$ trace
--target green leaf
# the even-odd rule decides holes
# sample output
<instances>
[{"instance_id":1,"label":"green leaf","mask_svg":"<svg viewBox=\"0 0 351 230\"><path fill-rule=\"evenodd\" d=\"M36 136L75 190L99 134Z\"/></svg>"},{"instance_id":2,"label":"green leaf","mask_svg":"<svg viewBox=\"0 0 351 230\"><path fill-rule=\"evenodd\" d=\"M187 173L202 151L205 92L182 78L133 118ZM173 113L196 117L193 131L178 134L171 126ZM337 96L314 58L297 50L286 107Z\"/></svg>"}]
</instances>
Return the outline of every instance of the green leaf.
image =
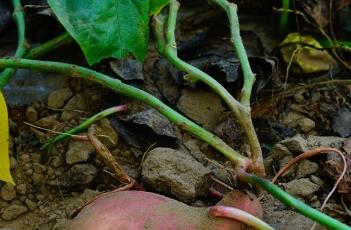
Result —
<instances>
[{"instance_id":1,"label":"green leaf","mask_svg":"<svg viewBox=\"0 0 351 230\"><path fill-rule=\"evenodd\" d=\"M79 44L89 64L91 65L98 62L104 58L111 57L120 59L131 53L139 60L143 61L147 50L149 33L148 25L149 17L149 0L48 0L49 5L64 27Z\"/></svg>"},{"instance_id":2,"label":"green leaf","mask_svg":"<svg viewBox=\"0 0 351 230\"><path fill-rule=\"evenodd\" d=\"M169 2L169 0L150 0L150 14L153 15L154 15L160 12L164 6L165 7Z\"/></svg>"},{"instance_id":3,"label":"green leaf","mask_svg":"<svg viewBox=\"0 0 351 230\"><path fill-rule=\"evenodd\" d=\"M5 101L1 92L0 93L0 180L3 181L13 184L15 184L10 172L9 147L9 133L8 116L7 107Z\"/></svg>"}]
</instances>

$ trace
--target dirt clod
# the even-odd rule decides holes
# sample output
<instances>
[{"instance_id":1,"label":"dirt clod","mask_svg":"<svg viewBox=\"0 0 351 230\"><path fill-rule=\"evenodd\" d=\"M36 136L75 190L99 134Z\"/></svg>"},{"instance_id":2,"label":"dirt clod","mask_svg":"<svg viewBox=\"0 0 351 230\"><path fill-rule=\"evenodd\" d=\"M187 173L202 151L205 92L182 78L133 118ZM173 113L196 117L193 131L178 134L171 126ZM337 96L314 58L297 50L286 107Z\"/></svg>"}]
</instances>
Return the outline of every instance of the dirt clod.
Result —
<instances>
[{"instance_id":1,"label":"dirt clod","mask_svg":"<svg viewBox=\"0 0 351 230\"><path fill-rule=\"evenodd\" d=\"M26 206L22 205L13 204L15 205L10 205L9 207L5 208L2 215L0 216L5 220L12 220L16 218L22 214L26 213L28 210L28 209Z\"/></svg>"},{"instance_id":2,"label":"dirt clod","mask_svg":"<svg viewBox=\"0 0 351 230\"><path fill-rule=\"evenodd\" d=\"M1 189L0 194L2 199L6 201L10 201L14 199L16 197L16 193L15 186L7 183L7 184L4 185Z\"/></svg>"},{"instance_id":3,"label":"dirt clod","mask_svg":"<svg viewBox=\"0 0 351 230\"><path fill-rule=\"evenodd\" d=\"M68 88L64 88L53 91L50 93L47 101L47 105L51 108L53 108L58 109L63 107L66 101L72 97L73 95L72 91L67 87Z\"/></svg>"},{"instance_id":4,"label":"dirt clod","mask_svg":"<svg viewBox=\"0 0 351 230\"><path fill-rule=\"evenodd\" d=\"M302 197L308 197L310 196L320 188L320 186L312 182L308 179L307 178L304 178L300 179L296 179L291 181L287 183L283 183L283 186L286 191L292 195Z\"/></svg>"},{"instance_id":5,"label":"dirt clod","mask_svg":"<svg viewBox=\"0 0 351 230\"><path fill-rule=\"evenodd\" d=\"M90 155L91 154L95 151L94 147L89 142L85 141L81 141L71 140L68 146L68 149L66 153L66 163L70 165L87 161Z\"/></svg>"},{"instance_id":6,"label":"dirt clod","mask_svg":"<svg viewBox=\"0 0 351 230\"><path fill-rule=\"evenodd\" d=\"M177 150L166 148L156 148L148 153L142 165L142 170L141 174L144 181L155 190L175 196L180 200L184 202L194 202L199 195L201 195L206 187L205 184L207 177L211 172L188 154Z\"/></svg>"},{"instance_id":7,"label":"dirt clod","mask_svg":"<svg viewBox=\"0 0 351 230\"><path fill-rule=\"evenodd\" d=\"M319 168L318 164L309 160L302 160L298 165L296 173L296 177L297 179L302 178L315 173L317 172Z\"/></svg>"}]
</instances>

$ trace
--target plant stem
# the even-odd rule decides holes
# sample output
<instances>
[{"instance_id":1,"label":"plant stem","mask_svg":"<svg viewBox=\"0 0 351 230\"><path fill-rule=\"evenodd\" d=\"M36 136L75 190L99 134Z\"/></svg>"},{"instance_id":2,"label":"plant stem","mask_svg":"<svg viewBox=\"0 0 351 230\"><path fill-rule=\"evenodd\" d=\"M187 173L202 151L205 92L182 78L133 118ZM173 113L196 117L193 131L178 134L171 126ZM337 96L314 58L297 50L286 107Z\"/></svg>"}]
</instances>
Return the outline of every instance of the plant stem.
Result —
<instances>
[{"instance_id":1,"label":"plant stem","mask_svg":"<svg viewBox=\"0 0 351 230\"><path fill-rule=\"evenodd\" d=\"M280 31L283 35L284 34L287 32L287 28L289 17L289 13L286 11L282 11L280 17ZM290 0L281 0L282 5L282 9L289 9L290 7Z\"/></svg>"},{"instance_id":2,"label":"plant stem","mask_svg":"<svg viewBox=\"0 0 351 230\"><path fill-rule=\"evenodd\" d=\"M179 7L179 3L175 0L171 0L170 2L168 19L166 33L164 31L165 18L162 14L154 17L154 30L156 38L156 47L160 54L167 58L170 62L180 70L189 74L185 76L185 80L196 81L201 81L207 85L217 93L222 98L229 108L234 114L237 120L243 129L248 139L249 144L250 144L253 161L252 169L257 175L264 176L265 172L263 162L262 153L259 142L252 123L250 112L250 107L242 104L238 101L218 82L213 78L201 70L181 60L177 55L175 32L177 14ZM245 54L246 55L245 49L243 47ZM166 40L164 37L166 34Z\"/></svg>"},{"instance_id":3,"label":"plant stem","mask_svg":"<svg viewBox=\"0 0 351 230\"><path fill-rule=\"evenodd\" d=\"M0 59L0 67L22 68L27 69L33 69L42 71L55 72L69 75L70 76L90 80L100 84L114 91L135 99L139 100L158 111L182 129L205 141L224 155L235 164L236 167L246 169L251 164L251 160L241 155L235 151L222 140L218 137L204 129L198 125L169 107L161 101L145 91L139 89L123 83L119 79L114 79L103 74L80 66L57 62L42 61L11 58L13 59Z\"/></svg>"},{"instance_id":4,"label":"plant stem","mask_svg":"<svg viewBox=\"0 0 351 230\"><path fill-rule=\"evenodd\" d=\"M313 208L290 195L272 183L262 178L258 177L254 175L243 172L243 173L239 174L239 178L243 181L250 183L250 184L258 186L262 188L286 205L292 208L301 214L317 222L322 225L326 226L328 229L337 230L351 230L351 227L344 224Z\"/></svg>"},{"instance_id":5,"label":"plant stem","mask_svg":"<svg viewBox=\"0 0 351 230\"><path fill-rule=\"evenodd\" d=\"M241 124L245 131L251 149L253 162L257 165L260 174L256 174L259 175L264 176L265 174L263 162L262 150L252 122L251 115L250 101L253 85L255 81L255 75L252 71L247 54L240 35L240 30L238 17L237 10L237 6L233 3L231 3L226 0L211 0L215 3L221 7L226 13L230 22L230 26L231 42L233 46L242 68L244 77L244 82L243 87L241 93L241 99L240 101L241 105L245 107L246 112L240 116L241 120Z\"/></svg>"},{"instance_id":6,"label":"plant stem","mask_svg":"<svg viewBox=\"0 0 351 230\"><path fill-rule=\"evenodd\" d=\"M213 217L223 217L233 219L241 222L256 229L263 230L274 230L273 228L266 223L260 219L246 212L236 208L225 206L220 205L216 205L209 208L209 215Z\"/></svg>"},{"instance_id":7,"label":"plant stem","mask_svg":"<svg viewBox=\"0 0 351 230\"><path fill-rule=\"evenodd\" d=\"M27 44L25 38L25 22L23 10L20 0L12 0L13 10L14 8L13 17L17 26L18 45L14 56L20 58L25 54ZM14 74L16 70L12 68L8 68L3 70L0 74L0 90L3 88Z\"/></svg>"},{"instance_id":8,"label":"plant stem","mask_svg":"<svg viewBox=\"0 0 351 230\"><path fill-rule=\"evenodd\" d=\"M49 142L45 143L41 149L45 149L48 148L54 144L67 138L72 136L73 135L78 133L83 130L87 128L93 123L101 119L114 113L119 112L126 111L128 106L124 105L119 105L121 106L117 106L106 109L102 111L87 119L83 122L77 126L71 129L64 133L61 133L48 141Z\"/></svg>"},{"instance_id":9,"label":"plant stem","mask_svg":"<svg viewBox=\"0 0 351 230\"><path fill-rule=\"evenodd\" d=\"M37 57L41 56L51 51L56 49L61 46L72 42L73 40L73 38L67 33L65 33L48 41L42 44L41 45L30 50L24 57L28 59L33 59Z\"/></svg>"},{"instance_id":10,"label":"plant stem","mask_svg":"<svg viewBox=\"0 0 351 230\"><path fill-rule=\"evenodd\" d=\"M230 26L231 42L236 52L236 54L240 62L243 71L244 79L244 83L241 94L241 98L240 102L245 106L250 107L250 100L252 89L255 79L255 75L252 71L251 68L246 51L243 44L240 34L240 30L238 17L237 12L237 6L233 3L231 3L226 0L211 0L215 3L221 7L226 13L230 22Z\"/></svg>"}]
</instances>

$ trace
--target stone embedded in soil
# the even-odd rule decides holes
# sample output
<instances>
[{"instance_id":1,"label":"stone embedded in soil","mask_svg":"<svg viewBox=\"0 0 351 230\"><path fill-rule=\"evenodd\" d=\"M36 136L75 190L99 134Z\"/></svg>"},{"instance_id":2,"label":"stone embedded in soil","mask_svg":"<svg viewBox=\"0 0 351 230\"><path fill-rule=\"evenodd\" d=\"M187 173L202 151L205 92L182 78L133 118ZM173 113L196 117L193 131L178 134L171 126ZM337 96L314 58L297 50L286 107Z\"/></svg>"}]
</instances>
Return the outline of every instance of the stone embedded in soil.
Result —
<instances>
[{"instance_id":1,"label":"stone embedded in soil","mask_svg":"<svg viewBox=\"0 0 351 230\"><path fill-rule=\"evenodd\" d=\"M285 191L294 196L306 197L310 197L313 193L319 190L320 186L312 182L307 178L304 178L300 179L296 179L291 181L287 183L283 183L283 188L284 186Z\"/></svg>"},{"instance_id":2,"label":"stone embedded in soil","mask_svg":"<svg viewBox=\"0 0 351 230\"><path fill-rule=\"evenodd\" d=\"M37 207L37 204L31 200L27 198L28 199L25 199L24 203L25 203L30 211L34 211Z\"/></svg>"},{"instance_id":3,"label":"stone embedded in soil","mask_svg":"<svg viewBox=\"0 0 351 230\"><path fill-rule=\"evenodd\" d=\"M270 156L274 159L277 160L279 160L287 156L291 156L293 155L290 151L285 145L278 143L277 144L273 146Z\"/></svg>"},{"instance_id":4,"label":"stone embedded in soil","mask_svg":"<svg viewBox=\"0 0 351 230\"><path fill-rule=\"evenodd\" d=\"M196 89L198 90L190 89L184 89L181 94L182 94L178 102L177 107L186 115L192 119L196 122L202 125L208 129L212 129L217 123L218 119L222 114L225 110L223 106L220 97L213 92L202 90Z\"/></svg>"},{"instance_id":5,"label":"stone embedded in soil","mask_svg":"<svg viewBox=\"0 0 351 230\"><path fill-rule=\"evenodd\" d=\"M280 142L281 143L285 145L290 151L297 152L303 152L307 150L307 146L306 148L307 142L303 136L299 134L298 134L294 136L294 137L286 139Z\"/></svg>"},{"instance_id":6,"label":"stone embedded in soil","mask_svg":"<svg viewBox=\"0 0 351 230\"><path fill-rule=\"evenodd\" d=\"M291 127L296 127L298 123L298 121L306 117L304 117L304 116L299 113L294 112L290 112L288 113L283 117L282 122L282 123Z\"/></svg>"},{"instance_id":7,"label":"stone embedded in soil","mask_svg":"<svg viewBox=\"0 0 351 230\"><path fill-rule=\"evenodd\" d=\"M89 142L85 141L81 141L71 140L69 143L67 152L66 153L66 163L71 165L74 164L82 162L86 162L91 154L95 151L95 148Z\"/></svg>"},{"instance_id":8,"label":"stone embedded in soil","mask_svg":"<svg viewBox=\"0 0 351 230\"><path fill-rule=\"evenodd\" d=\"M141 172L143 180L147 185L160 192L172 195L184 202L194 202L198 196L203 194L203 193L206 188L206 182L211 171L206 168L187 153L168 148L155 148L148 153L142 164L142 172Z\"/></svg>"},{"instance_id":9,"label":"stone embedded in soil","mask_svg":"<svg viewBox=\"0 0 351 230\"><path fill-rule=\"evenodd\" d=\"M55 114L42 118L35 123L37 125L44 128L50 129L55 126L59 123L57 119L58 119L58 114Z\"/></svg>"},{"instance_id":10,"label":"stone embedded in soil","mask_svg":"<svg viewBox=\"0 0 351 230\"><path fill-rule=\"evenodd\" d=\"M341 148L343 144L343 143L346 139L344 138L332 136L318 136L310 135L306 137L300 134L298 134L294 136L294 137L286 139L280 142L282 144L286 146L290 151L299 153L303 152L319 147L324 147Z\"/></svg>"},{"instance_id":11,"label":"stone embedded in soil","mask_svg":"<svg viewBox=\"0 0 351 230\"><path fill-rule=\"evenodd\" d=\"M63 107L66 101L72 97L73 95L73 94L69 87L53 91L50 94L47 101L48 107L58 109Z\"/></svg>"},{"instance_id":12,"label":"stone embedded in soil","mask_svg":"<svg viewBox=\"0 0 351 230\"><path fill-rule=\"evenodd\" d=\"M14 204L4 209L4 210L1 216L4 220L11 220L15 219L22 214L26 213L28 210L28 208L27 207L23 205Z\"/></svg>"},{"instance_id":13,"label":"stone embedded in soil","mask_svg":"<svg viewBox=\"0 0 351 230\"><path fill-rule=\"evenodd\" d=\"M15 186L7 183L8 184L6 184L1 188L0 195L2 199L6 201L10 201L14 199L16 197L16 193Z\"/></svg>"},{"instance_id":14,"label":"stone embedded in soil","mask_svg":"<svg viewBox=\"0 0 351 230\"><path fill-rule=\"evenodd\" d=\"M293 156L287 156L283 157L283 158L279 160L279 166L280 170L282 168L289 162L293 159ZM296 167L296 165L294 165L291 167L282 174L283 177L291 177L295 175Z\"/></svg>"},{"instance_id":15,"label":"stone embedded in soil","mask_svg":"<svg viewBox=\"0 0 351 230\"><path fill-rule=\"evenodd\" d=\"M34 107L30 106L28 108L27 106L26 113L26 117L27 121L32 123L37 121L38 119L38 113Z\"/></svg>"},{"instance_id":16,"label":"stone embedded in soil","mask_svg":"<svg viewBox=\"0 0 351 230\"><path fill-rule=\"evenodd\" d=\"M97 174L97 170L93 165L89 164L77 164L72 167L55 181L49 181L48 183L53 186L71 187L75 187L75 186L81 189L86 187L87 186L92 183L92 182L95 178Z\"/></svg>"},{"instance_id":17,"label":"stone embedded in soil","mask_svg":"<svg viewBox=\"0 0 351 230\"><path fill-rule=\"evenodd\" d=\"M307 133L313 129L314 129L316 124L315 123L312 119L308 118L304 118L298 121L298 126L300 130L304 133Z\"/></svg>"},{"instance_id":18,"label":"stone embedded in soil","mask_svg":"<svg viewBox=\"0 0 351 230\"><path fill-rule=\"evenodd\" d=\"M82 115L82 111L84 111L88 110L88 106L83 96L79 94L77 94L68 101L64 107L63 106L64 111L61 115L61 120L65 121L80 117Z\"/></svg>"},{"instance_id":19,"label":"stone embedded in soil","mask_svg":"<svg viewBox=\"0 0 351 230\"><path fill-rule=\"evenodd\" d=\"M317 163L311 161L306 159L300 162L297 167L296 176L297 179L302 178L315 173L318 171L319 167Z\"/></svg>"},{"instance_id":20,"label":"stone embedded in soil","mask_svg":"<svg viewBox=\"0 0 351 230\"><path fill-rule=\"evenodd\" d=\"M343 138L334 136L319 136L309 135L306 140L307 142L307 147L308 149L312 149L318 147L325 147L340 148L342 147L344 142L347 139Z\"/></svg>"},{"instance_id":21,"label":"stone embedded in soil","mask_svg":"<svg viewBox=\"0 0 351 230\"><path fill-rule=\"evenodd\" d=\"M17 193L21 195L25 195L27 192L27 185L25 184L18 184L16 187Z\"/></svg>"}]
</instances>

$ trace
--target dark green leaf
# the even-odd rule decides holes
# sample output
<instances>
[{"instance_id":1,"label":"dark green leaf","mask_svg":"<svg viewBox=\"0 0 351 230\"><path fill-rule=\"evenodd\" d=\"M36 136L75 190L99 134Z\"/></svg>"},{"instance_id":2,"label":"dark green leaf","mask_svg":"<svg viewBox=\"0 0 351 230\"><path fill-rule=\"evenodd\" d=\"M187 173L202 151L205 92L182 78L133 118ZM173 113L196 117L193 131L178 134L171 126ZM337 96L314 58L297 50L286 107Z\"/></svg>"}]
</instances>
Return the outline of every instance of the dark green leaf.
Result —
<instances>
[{"instance_id":1,"label":"dark green leaf","mask_svg":"<svg viewBox=\"0 0 351 230\"><path fill-rule=\"evenodd\" d=\"M156 14L160 12L164 6L166 6L169 2L169 0L150 0L150 14L152 15Z\"/></svg>"},{"instance_id":2,"label":"dark green leaf","mask_svg":"<svg viewBox=\"0 0 351 230\"><path fill-rule=\"evenodd\" d=\"M48 0L49 4L59 20L70 34L78 43L82 49L88 62L90 65L98 62L102 59L108 57L121 58L125 57L128 53L132 53L141 62L144 58L147 50L149 31L148 27L149 15L149 0Z\"/></svg>"}]
</instances>

